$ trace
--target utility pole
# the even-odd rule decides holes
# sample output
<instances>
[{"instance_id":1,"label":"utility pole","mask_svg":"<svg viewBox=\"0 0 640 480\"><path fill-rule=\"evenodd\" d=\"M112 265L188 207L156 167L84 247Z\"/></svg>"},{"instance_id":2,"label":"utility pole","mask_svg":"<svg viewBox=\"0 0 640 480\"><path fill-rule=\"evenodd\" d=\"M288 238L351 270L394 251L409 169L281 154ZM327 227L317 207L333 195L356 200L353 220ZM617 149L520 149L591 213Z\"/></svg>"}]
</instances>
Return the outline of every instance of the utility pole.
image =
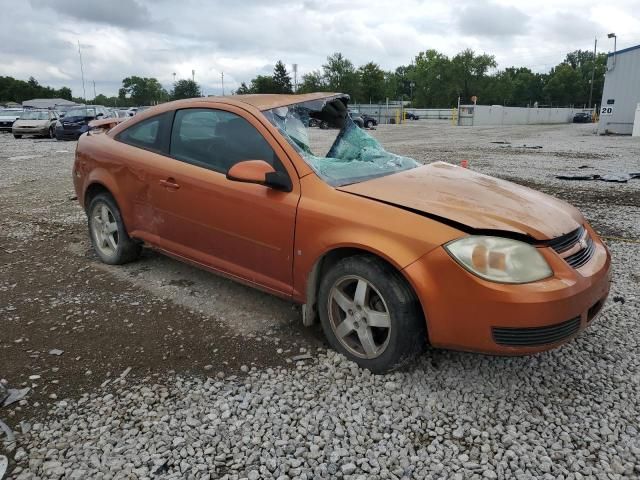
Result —
<instances>
[{"instance_id":1,"label":"utility pole","mask_svg":"<svg viewBox=\"0 0 640 480\"><path fill-rule=\"evenodd\" d=\"M95 80L93 80L94 97L94 101L97 96L96 91Z\"/></svg>"},{"instance_id":2,"label":"utility pole","mask_svg":"<svg viewBox=\"0 0 640 480\"><path fill-rule=\"evenodd\" d=\"M294 75L294 93L297 93L297 74L298 64L294 63L293 65L292 63L292 67Z\"/></svg>"},{"instance_id":3,"label":"utility pole","mask_svg":"<svg viewBox=\"0 0 640 480\"><path fill-rule=\"evenodd\" d=\"M222 96L226 95L225 94L224 87L224 72L221 72L221 80L222 92Z\"/></svg>"},{"instance_id":4,"label":"utility pole","mask_svg":"<svg viewBox=\"0 0 640 480\"><path fill-rule=\"evenodd\" d=\"M594 43L593 65L590 86L590 92L589 97L588 108L591 109L594 81L596 64L597 46L597 38L596 36Z\"/></svg>"},{"instance_id":5,"label":"utility pole","mask_svg":"<svg viewBox=\"0 0 640 480\"><path fill-rule=\"evenodd\" d=\"M176 79L176 72L173 72L172 74L173 78L173 82L175 85Z\"/></svg>"},{"instance_id":6,"label":"utility pole","mask_svg":"<svg viewBox=\"0 0 640 480\"><path fill-rule=\"evenodd\" d=\"M80 43L78 39L78 49L80 61L81 75L83 90L83 99L86 104L86 95L84 77L83 65L81 52Z\"/></svg>"},{"instance_id":7,"label":"utility pole","mask_svg":"<svg viewBox=\"0 0 640 480\"><path fill-rule=\"evenodd\" d=\"M195 81L195 71L196 70L192 69L192 81L196 82Z\"/></svg>"}]
</instances>

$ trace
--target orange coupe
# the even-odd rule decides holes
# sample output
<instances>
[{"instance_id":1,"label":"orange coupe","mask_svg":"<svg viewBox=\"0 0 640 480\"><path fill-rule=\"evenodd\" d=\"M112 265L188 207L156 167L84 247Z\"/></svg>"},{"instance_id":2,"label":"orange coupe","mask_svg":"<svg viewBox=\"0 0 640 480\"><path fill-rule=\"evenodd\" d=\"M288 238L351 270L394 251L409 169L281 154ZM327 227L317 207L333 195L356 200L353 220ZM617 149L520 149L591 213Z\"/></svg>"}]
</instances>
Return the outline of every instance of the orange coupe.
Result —
<instances>
[{"instance_id":1,"label":"orange coupe","mask_svg":"<svg viewBox=\"0 0 640 480\"><path fill-rule=\"evenodd\" d=\"M391 371L417 355L428 341L432 346L496 354L527 354L553 348L575 336L593 320L609 293L611 254L578 210L559 200L524 187L443 162L426 165L389 152L350 119L344 94L317 93L302 95L253 95L190 99L162 104L119 124L113 119L97 121L78 143L72 175L79 201L86 211L91 239L101 261L117 265L136 259L143 243L161 252L302 304L303 321L307 326L319 319L331 346L373 372ZM308 127L321 121L334 127L335 140L326 152L312 144L319 131Z\"/></svg>"}]
</instances>

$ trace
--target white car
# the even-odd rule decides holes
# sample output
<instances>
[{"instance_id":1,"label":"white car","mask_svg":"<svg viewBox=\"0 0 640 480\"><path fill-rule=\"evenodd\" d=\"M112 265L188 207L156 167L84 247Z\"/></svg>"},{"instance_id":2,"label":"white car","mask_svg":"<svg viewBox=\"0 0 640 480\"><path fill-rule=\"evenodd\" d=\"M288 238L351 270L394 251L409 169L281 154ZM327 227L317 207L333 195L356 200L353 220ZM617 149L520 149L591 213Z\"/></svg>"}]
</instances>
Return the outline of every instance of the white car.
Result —
<instances>
[{"instance_id":1,"label":"white car","mask_svg":"<svg viewBox=\"0 0 640 480\"><path fill-rule=\"evenodd\" d=\"M6 131L11 132L13 124L20 116L23 112L23 109L12 108L14 109L6 109L0 110L0 131Z\"/></svg>"}]
</instances>

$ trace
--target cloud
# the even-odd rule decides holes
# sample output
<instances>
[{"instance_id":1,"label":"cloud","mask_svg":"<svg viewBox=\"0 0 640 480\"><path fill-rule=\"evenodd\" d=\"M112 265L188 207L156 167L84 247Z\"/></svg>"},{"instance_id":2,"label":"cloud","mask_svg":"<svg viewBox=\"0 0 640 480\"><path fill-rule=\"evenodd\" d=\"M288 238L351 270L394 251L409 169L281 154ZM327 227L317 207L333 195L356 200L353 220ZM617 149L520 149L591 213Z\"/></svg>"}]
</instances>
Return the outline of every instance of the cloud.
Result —
<instances>
[{"instance_id":1,"label":"cloud","mask_svg":"<svg viewBox=\"0 0 640 480\"><path fill-rule=\"evenodd\" d=\"M147 7L134 0L118 0L98 1L76 0L30 0L34 8L45 8L53 10L60 14L82 21L86 21L120 27L131 28L142 28L153 20Z\"/></svg>"},{"instance_id":2,"label":"cloud","mask_svg":"<svg viewBox=\"0 0 640 480\"><path fill-rule=\"evenodd\" d=\"M512 6L506 6L489 1L475 1L463 8L460 13L457 23L460 33L470 36L477 35L477 36L500 37L519 35L525 35L527 32L527 27L530 17L517 8Z\"/></svg>"},{"instance_id":3,"label":"cloud","mask_svg":"<svg viewBox=\"0 0 640 480\"><path fill-rule=\"evenodd\" d=\"M418 52L433 48L451 57L466 48L495 55L501 69L515 64L544 72L562 60L568 51L593 48L593 36L599 36L599 48L607 48L606 34L613 29L618 35L618 48L640 43L640 9L636 8L638 0L618 0L614 8L596 0L539 0L528 2L513 0L405 0L398 2L383 0L170 0L109 0L98 2L86 0L23 0L14 2L0 18L0 74L26 79L33 75L40 83L55 87L70 86L77 97L82 94L77 42L81 43L88 96L93 94L94 79L97 93L116 94L122 79L131 75L156 77L166 88L170 88L175 71L177 78L191 78L191 69L206 93L215 94L221 92L221 71L227 92L259 74L269 73L277 60L281 60L291 69L291 63L298 63L298 77L322 66L328 55L340 51L357 66L373 61L386 70L409 64Z\"/></svg>"}]
</instances>

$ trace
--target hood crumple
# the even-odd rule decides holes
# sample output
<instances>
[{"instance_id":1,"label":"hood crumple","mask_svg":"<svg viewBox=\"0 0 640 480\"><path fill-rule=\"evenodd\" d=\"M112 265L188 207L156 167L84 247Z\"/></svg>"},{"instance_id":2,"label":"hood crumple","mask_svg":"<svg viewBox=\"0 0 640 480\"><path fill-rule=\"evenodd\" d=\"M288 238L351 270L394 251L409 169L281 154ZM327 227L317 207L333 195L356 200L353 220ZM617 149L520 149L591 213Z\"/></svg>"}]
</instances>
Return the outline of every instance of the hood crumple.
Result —
<instances>
[{"instance_id":1,"label":"hood crumple","mask_svg":"<svg viewBox=\"0 0 640 480\"><path fill-rule=\"evenodd\" d=\"M577 229L584 221L580 212L569 204L545 194L517 184L482 174L443 162L438 162L355 184L338 187L338 190L380 201L426 214L480 231L503 231L527 236L537 240L546 240L558 237Z\"/></svg>"}]
</instances>

